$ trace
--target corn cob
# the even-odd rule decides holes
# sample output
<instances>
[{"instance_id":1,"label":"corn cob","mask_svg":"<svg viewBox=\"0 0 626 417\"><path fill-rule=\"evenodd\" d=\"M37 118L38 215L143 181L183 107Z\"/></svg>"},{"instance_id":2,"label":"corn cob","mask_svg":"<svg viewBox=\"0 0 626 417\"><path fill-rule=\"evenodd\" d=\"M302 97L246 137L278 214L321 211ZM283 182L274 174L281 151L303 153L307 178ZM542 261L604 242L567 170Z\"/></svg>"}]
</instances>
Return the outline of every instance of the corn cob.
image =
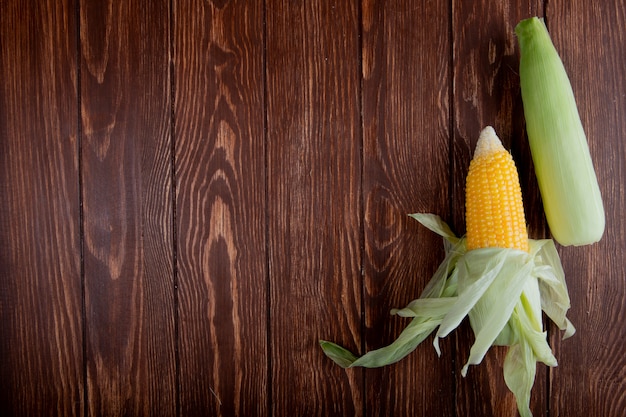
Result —
<instances>
[{"instance_id":1,"label":"corn cob","mask_svg":"<svg viewBox=\"0 0 626 417\"><path fill-rule=\"evenodd\" d=\"M467 250L490 247L514 248L528 252L529 246L520 185L515 164L509 152L505 150L493 128L489 126L482 131L476 146L474 157L470 164L466 185Z\"/></svg>"}]
</instances>

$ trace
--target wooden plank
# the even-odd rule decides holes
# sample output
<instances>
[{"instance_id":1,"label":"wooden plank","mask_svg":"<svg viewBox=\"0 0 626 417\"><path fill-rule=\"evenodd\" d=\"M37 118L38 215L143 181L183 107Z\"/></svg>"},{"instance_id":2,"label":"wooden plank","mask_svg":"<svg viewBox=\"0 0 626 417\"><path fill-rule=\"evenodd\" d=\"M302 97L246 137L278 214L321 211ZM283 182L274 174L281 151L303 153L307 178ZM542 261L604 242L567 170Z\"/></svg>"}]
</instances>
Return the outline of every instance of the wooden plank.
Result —
<instances>
[{"instance_id":1,"label":"wooden plank","mask_svg":"<svg viewBox=\"0 0 626 417\"><path fill-rule=\"evenodd\" d=\"M180 416L261 416L268 415L267 287L265 205L265 176L263 36L263 3L259 1L191 1L175 2L175 85L177 241L180 325Z\"/></svg>"},{"instance_id":2,"label":"wooden plank","mask_svg":"<svg viewBox=\"0 0 626 417\"><path fill-rule=\"evenodd\" d=\"M299 416L359 416L363 414L362 370L343 370L324 356L316 341L322 338L337 341L357 351L361 346L361 316L362 210L360 190L361 182L361 140L359 94L359 14L356 2L337 2L333 0L283 2L272 0L266 4L267 58L267 75L269 256L271 297L271 414Z\"/></svg>"},{"instance_id":3,"label":"wooden plank","mask_svg":"<svg viewBox=\"0 0 626 417\"><path fill-rule=\"evenodd\" d=\"M559 365L552 373L552 392L551 415L598 415L612 417L623 415L626 404L626 330L623 323L626 319L626 289L623 284L626 273L626 231L624 217L626 210L626 199L624 191L626 148L623 140L626 136L626 120L623 113L626 108L626 79L624 72L626 33L626 4L622 1L605 2L601 5L580 1L550 1L547 10L547 25L569 75L583 125L585 129L604 201L606 216L606 231L601 241L591 246L560 248L572 304L569 315L578 332L571 338L561 342L559 333L554 333L553 342L556 346Z\"/></svg>"},{"instance_id":4,"label":"wooden plank","mask_svg":"<svg viewBox=\"0 0 626 417\"><path fill-rule=\"evenodd\" d=\"M454 182L459 227L464 229L464 180L478 135L485 126L492 125L507 148L511 150L519 172L530 236L534 238L541 238L548 235L528 144L525 135L525 128L519 82L519 47L513 31L518 22L528 17L542 15L543 1L529 0L514 4L479 2L470 3L461 1L454 2L454 65L455 99L454 104L455 144L454 152L455 168L454 175L459 177Z\"/></svg>"},{"instance_id":5,"label":"wooden plank","mask_svg":"<svg viewBox=\"0 0 626 417\"><path fill-rule=\"evenodd\" d=\"M511 150L519 171L530 237L545 238L546 227L527 142L524 132L524 121L519 82L519 48L515 37L514 28L520 20L542 13L542 2L534 0L519 2L467 2L460 0L453 2L454 64L454 114L453 181L452 200L457 228L464 231L465 176L481 129L488 125L493 126L506 148ZM462 416L515 416L517 411L515 399L504 382L502 366L508 347L491 348L481 365L470 367L467 377L463 378L457 373L457 415ZM531 409L536 417L542 415L547 411L546 396L546 367L539 363L531 398ZM473 340L471 329L467 322L458 330L457 349L457 365L462 367L467 360Z\"/></svg>"},{"instance_id":6,"label":"wooden plank","mask_svg":"<svg viewBox=\"0 0 626 417\"><path fill-rule=\"evenodd\" d=\"M171 109L169 73L169 1L154 1L143 4L111 1L96 2L84 1L80 3L81 43L81 107L83 138L82 154L84 213L84 251L88 414L113 416L130 415L176 415L175 305L174 301L172 200L170 122Z\"/></svg>"},{"instance_id":7,"label":"wooden plank","mask_svg":"<svg viewBox=\"0 0 626 417\"><path fill-rule=\"evenodd\" d=\"M419 295L444 257L442 240L407 216L408 213L423 212L435 213L449 221L449 150L450 38L449 27L451 9L445 2L364 0L363 5L363 94L364 158L363 179L365 247L367 351L381 347L393 341L410 320L389 315L391 308L403 307ZM366 407L368 415L454 416L454 337L442 340L443 355L438 359L430 337L416 351L398 363L381 369L368 370L366 374Z\"/></svg>"},{"instance_id":8,"label":"wooden plank","mask_svg":"<svg viewBox=\"0 0 626 417\"><path fill-rule=\"evenodd\" d=\"M3 1L0 22L0 186L3 198L0 207L0 359L0 414L8 416L79 416L83 414L82 297L81 293L77 129L76 64L76 24L73 1L35 1L25 11L23 1Z\"/></svg>"}]
</instances>

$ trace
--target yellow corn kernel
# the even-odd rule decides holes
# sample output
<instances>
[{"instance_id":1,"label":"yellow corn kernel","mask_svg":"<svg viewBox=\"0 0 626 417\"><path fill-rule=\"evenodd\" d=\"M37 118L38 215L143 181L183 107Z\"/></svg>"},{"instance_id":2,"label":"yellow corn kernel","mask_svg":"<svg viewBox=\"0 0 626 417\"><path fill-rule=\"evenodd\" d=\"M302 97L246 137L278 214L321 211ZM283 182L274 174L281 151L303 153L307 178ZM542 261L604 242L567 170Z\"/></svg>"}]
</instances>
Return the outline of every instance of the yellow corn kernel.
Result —
<instances>
[{"instance_id":1,"label":"yellow corn kernel","mask_svg":"<svg viewBox=\"0 0 626 417\"><path fill-rule=\"evenodd\" d=\"M467 250L490 247L515 248L525 251L529 251L528 238L518 173L511 155L504 148L500 140L492 127L488 126L481 132L469 170L466 182L466 210Z\"/></svg>"}]
</instances>

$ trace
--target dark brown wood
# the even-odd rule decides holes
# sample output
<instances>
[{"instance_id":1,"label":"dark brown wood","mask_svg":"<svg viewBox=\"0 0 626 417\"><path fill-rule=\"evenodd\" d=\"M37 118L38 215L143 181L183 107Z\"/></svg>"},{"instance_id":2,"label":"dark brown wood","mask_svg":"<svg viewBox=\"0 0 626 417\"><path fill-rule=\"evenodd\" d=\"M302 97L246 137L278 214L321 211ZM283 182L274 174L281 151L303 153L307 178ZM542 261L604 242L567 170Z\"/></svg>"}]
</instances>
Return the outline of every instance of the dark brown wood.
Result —
<instances>
[{"instance_id":1,"label":"dark brown wood","mask_svg":"<svg viewBox=\"0 0 626 417\"><path fill-rule=\"evenodd\" d=\"M297 1L293 2L268 1L266 6L267 46L268 192L270 285L271 289L270 312L272 415L317 416L359 416L363 414L362 370L345 371L325 357L317 343L322 338L337 341L357 351L361 346L361 283L362 243L360 94L359 16L357 3L325 0L314 2Z\"/></svg>"},{"instance_id":2,"label":"dark brown wood","mask_svg":"<svg viewBox=\"0 0 626 417\"><path fill-rule=\"evenodd\" d=\"M485 126L492 125L506 148L511 150L519 172L530 235L533 239L546 237L546 226L529 149L525 133L525 125L519 83L519 48L514 31L518 22L526 18L543 15L543 1L527 0L513 5L500 2L454 2L454 102L455 143L453 156L455 164L454 195L455 211L459 228L464 229L464 180L478 135Z\"/></svg>"},{"instance_id":3,"label":"dark brown wood","mask_svg":"<svg viewBox=\"0 0 626 417\"><path fill-rule=\"evenodd\" d=\"M545 222L524 130L524 118L519 85L519 49L514 31L515 27L520 20L542 14L542 2L533 0L509 4L502 2L469 2L460 0L453 2L454 96L453 112L454 134L452 184L452 201L455 227L464 231L465 176L480 132L485 126L492 125L506 148L511 150L519 172L530 236L539 239L545 235ZM515 399L504 382L502 366L507 350L504 346L490 350L480 365L470 367L466 378L457 377L457 414L464 416L514 416L518 414ZM536 417L543 415L547 409L546 398L546 366L538 364L531 400L531 409ZM467 360L474 338L467 322L458 329L456 362L460 368Z\"/></svg>"},{"instance_id":4,"label":"dark brown wood","mask_svg":"<svg viewBox=\"0 0 626 417\"><path fill-rule=\"evenodd\" d=\"M169 70L169 13L167 1L153 1L143 4L109 1L98 2L84 1L80 5L80 51L84 238L85 309L88 414L114 416L176 415L175 318L173 267L173 225L170 124L171 114Z\"/></svg>"},{"instance_id":5,"label":"dark brown wood","mask_svg":"<svg viewBox=\"0 0 626 417\"><path fill-rule=\"evenodd\" d=\"M22 1L3 1L0 12L0 187L2 194L0 218L0 414L7 416L83 416L83 375L79 217L76 72L76 25L73 1L36 1L26 11Z\"/></svg>"},{"instance_id":6,"label":"dark brown wood","mask_svg":"<svg viewBox=\"0 0 626 417\"><path fill-rule=\"evenodd\" d=\"M450 42L449 35L450 7L445 2L365 0L363 4L363 98L364 154L363 183L365 246L366 350L379 348L393 341L410 320L389 315L390 309L402 307L419 296L444 256L442 239L408 217L408 213L423 212L435 213L448 220L450 216L448 199L449 187L449 144ZM438 358L429 337L409 356L397 364L379 369L368 370L366 374L366 406L368 415L454 416L454 347L449 338L442 342L443 356Z\"/></svg>"},{"instance_id":7,"label":"dark brown wood","mask_svg":"<svg viewBox=\"0 0 626 417\"><path fill-rule=\"evenodd\" d=\"M598 415L614 417L623 415L626 408L626 357L624 350L626 335L626 288L623 283L626 272L626 224L624 218L626 203L624 184L626 180L626 145L626 120L623 115L626 104L624 66L626 59L626 5L622 2L607 2L598 7L583 1L550 1L547 10L547 26L570 78L581 118L586 133L604 201L606 217L606 231L601 241L591 246L559 248L573 305L569 315L578 332L572 338L562 341L559 333L554 332L552 340L556 347L559 366L552 371L551 415Z\"/></svg>"},{"instance_id":8,"label":"dark brown wood","mask_svg":"<svg viewBox=\"0 0 626 417\"><path fill-rule=\"evenodd\" d=\"M515 402L502 377L505 348L496 348L464 378L459 374L474 340L467 322L441 342L442 357L436 357L431 337L400 363L379 369L342 369L323 355L317 340L331 339L360 354L393 341L409 321L389 314L418 296L443 258L442 240L406 216L412 212L439 213L459 235L464 232L464 180L479 131L492 124L517 162L531 238L549 236L527 143L518 77L519 51L513 28L523 18L543 14L572 81L605 202L608 228L601 243L579 248L559 247L572 299L570 318L579 331L565 342L554 325L547 324L559 367L539 365L531 405L535 416L621 416L626 406L625 256L626 240L626 154L625 1L614 0L597 4L581 0L469 1L199 0L138 2L45 0L27 3L5 0L0 8L0 289L0 416L445 416L454 417L517 416Z\"/></svg>"},{"instance_id":9,"label":"dark brown wood","mask_svg":"<svg viewBox=\"0 0 626 417\"><path fill-rule=\"evenodd\" d=\"M180 416L268 416L268 374L267 317L266 192L265 180L263 3L259 1L184 1L174 3L174 38L176 86L175 108L177 239L179 298Z\"/></svg>"}]
</instances>

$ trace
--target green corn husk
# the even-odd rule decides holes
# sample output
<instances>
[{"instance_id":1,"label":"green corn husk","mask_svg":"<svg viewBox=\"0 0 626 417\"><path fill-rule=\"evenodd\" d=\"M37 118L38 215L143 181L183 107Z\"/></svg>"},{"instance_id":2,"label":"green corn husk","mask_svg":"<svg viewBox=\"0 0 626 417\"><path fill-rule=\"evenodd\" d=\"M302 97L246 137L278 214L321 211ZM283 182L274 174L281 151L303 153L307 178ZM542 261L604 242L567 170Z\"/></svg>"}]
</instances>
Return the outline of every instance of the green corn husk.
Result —
<instances>
[{"instance_id":1,"label":"green corn husk","mask_svg":"<svg viewBox=\"0 0 626 417\"><path fill-rule=\"evenodd\" d=\"M551 40L543 20L535 17L521 21L515 28L520 47L520 83L528 136L537 178L549 227L556 241L563 245L582 245L594 243L601 239L605 226L604 208L586 137L581 122L569 79L559 56Z\"/></svg>"},{"instance_id":2,"label":"green corn husk","mask_svg":"<svg viewBox=\"0 0 626 417\"><path fill-rule=\"evenodd\" d=\"M533 417L529 405L538 361L550 366L557 366L557 361L547 342L547 333L543 330L542 311L564 332L563 338L571 337L576 330L566 316L570 303L564 273L558 253L552 240L529 240L530 252L507 248L484 248L467 251L465 238L458 238L440 217L430 214L419 213L410 215L427 228L443 237L446 256L420 296L401 309L392 309L391 314L412 319L395 341L388 345L358 356L338 344L324 340L319 341L323 352L336 363L344 368L361 367L379 367L398 362L410 353L431 334L435 333L433 344L437 353L441 354L439 339L448 336L468 316L475 338L461 372L462 377L466 375L470 365L480 364L491 346L510 346L503 365L504 382L515 396L520 416Z\"/></svg>"}]
</instances>

